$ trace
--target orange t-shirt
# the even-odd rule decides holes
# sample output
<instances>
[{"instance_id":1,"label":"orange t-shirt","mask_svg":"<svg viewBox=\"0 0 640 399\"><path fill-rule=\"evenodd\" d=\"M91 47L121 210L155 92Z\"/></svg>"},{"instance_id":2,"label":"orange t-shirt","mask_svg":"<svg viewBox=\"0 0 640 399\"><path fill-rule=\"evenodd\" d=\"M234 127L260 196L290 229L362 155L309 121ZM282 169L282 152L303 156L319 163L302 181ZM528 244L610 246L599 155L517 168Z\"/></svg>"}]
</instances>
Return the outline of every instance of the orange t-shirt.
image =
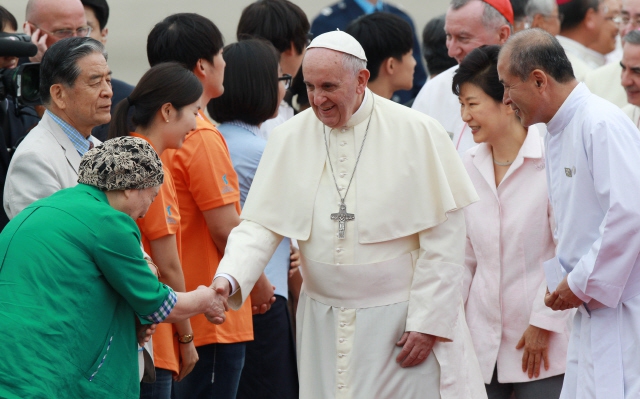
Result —
<instances>
[{"instance_id":1,"label":"orange t-shirt","mask_svg":"<svg viewBox=\"0 0 640 399\"><path fill-rule=\"evenodd\" d=\"M141 233L141 237L144 249L153 259L154 255L151 250L150 241L169 235L176 235L176 241L178 245L178 252L180 256L181 231L180 226L180 218L175 185L170 172L166 165L163 165L164 181L155 199L144 217L136 220ZM179 371L179 345L174 324L164 323L159 323L153 336L154 367L170 370L177 375ZM130 136L138 137L150 142L146 137L135 133L130 133Z\"/></svg>"},{"instance_id":2,"label":"orange t-shirt","mask_svg":"<svg viewBox=\"0 0 640 399\"><path fill-rule=\"evenodd\" d=\"M210 234L202 212L233 203L240 214L240 197L238 179L232 163L226 143L222 135L201 111L197 121L197 129L187 134L182 148L175 150L166 150L162 156L162 160L170 170L175 183L180 209L182 237L182 264L187 291L195 290L199 285L210 286L223 254L219 252ZM216 343L235 343L253 340L253 329L250 299L237 311L229 311L225 322L218 326L207 321L203 314L191 318L195 345L200 346Z\"/></svg>"}]
</instances>

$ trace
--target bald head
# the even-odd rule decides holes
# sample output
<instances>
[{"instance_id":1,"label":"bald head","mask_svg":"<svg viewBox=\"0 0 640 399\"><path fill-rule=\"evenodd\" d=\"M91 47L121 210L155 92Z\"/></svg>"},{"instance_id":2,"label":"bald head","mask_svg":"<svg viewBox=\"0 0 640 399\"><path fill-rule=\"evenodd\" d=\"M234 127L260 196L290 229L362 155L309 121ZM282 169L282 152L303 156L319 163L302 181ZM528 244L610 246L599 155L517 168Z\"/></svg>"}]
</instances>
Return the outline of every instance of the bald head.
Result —
<instances>
[{"instance_id":1,"label":"bald head","mask_svg":"<svg viewBox=\"0 0 640 399\"><path fill-rule=\"evenodd\" d=\"M539 69L551 77L559 83L566 83L575 79L570 61L569 61L563 48L554 36L543 30L535 28L521 31L511 36L500 51L499 60L503 61L504 65L509 65L508 69L511 75L518 77L522 81L527 81L532 71Z\"/></svg>"},{"instance_id":2,"label":"bald head","mask_svg":"<svg viewBox=\"0 0 640 399\"><path fill-rule=\"evenodd\" d=\"M43 34L47 34L47 46L50 46L61 38L56 36L54 32L67 29L76 30L87 25L84 8L80 0L28 0L26 11L26 20L25 24L30 24L32 32L39 28Z\"/></svg>"}]
</instances>

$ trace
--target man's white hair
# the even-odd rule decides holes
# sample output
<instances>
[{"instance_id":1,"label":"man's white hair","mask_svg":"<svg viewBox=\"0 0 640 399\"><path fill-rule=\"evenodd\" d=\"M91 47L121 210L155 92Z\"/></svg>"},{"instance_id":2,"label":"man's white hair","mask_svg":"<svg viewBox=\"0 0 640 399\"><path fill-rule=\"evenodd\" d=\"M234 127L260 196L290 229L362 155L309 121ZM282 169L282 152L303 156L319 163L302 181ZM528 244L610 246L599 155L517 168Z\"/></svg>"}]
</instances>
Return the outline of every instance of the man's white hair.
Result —
<instances>
[{"instance_id":1,"label":"man's white hair","mask_svg":"<svg viewBox=\"0 0 640 399\"><path fill-rule=\"evenodd\" d=\"M525 8L525 15L532 18L536 15L539 14L546 16L550 16L553 12L555 0L528 0L527 4Z\"/></svg>"},{"instance_id":2,"label":"man's white hair","mask_svg":"<svg viewBox=\"0 0 640 399\"><path fill-rule=\"evenodd\" d=\"M359 72L366 68L367 62L350 54L343 53L343 58L342 62L345 69L353 73L354 76L358 76Z\"/></svg>"}]
</instances>

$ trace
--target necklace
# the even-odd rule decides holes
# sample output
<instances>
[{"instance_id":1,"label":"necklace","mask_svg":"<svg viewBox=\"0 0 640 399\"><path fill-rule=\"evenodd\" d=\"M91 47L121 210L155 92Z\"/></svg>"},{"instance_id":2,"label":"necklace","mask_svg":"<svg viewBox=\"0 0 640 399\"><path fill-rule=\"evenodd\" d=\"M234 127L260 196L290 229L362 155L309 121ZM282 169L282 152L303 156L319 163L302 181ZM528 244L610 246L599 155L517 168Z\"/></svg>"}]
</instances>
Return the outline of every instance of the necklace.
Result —
<instances>
[{"instance_id":1,"label":"necklace","mask_svg":"<svg viewBox=\"0 0 640 399\"><path fill-rule=\"evenodd\" d=\"M340 192L332 165L325 127L323 123L323 134L327 155L329 162L332 175L337 192L340 199L339 212L330 214L331 219L338 222L338 239L345 239L345 230L347 221L351 221L355 219L355 215L347 212L345 203L344 202L347 195L355 173L364 145L368 132L375 104L375 99L372 95L372 102L373 100L372 108L366 128L361 147L356 160L352 174L345 192L344 196L340 196Z\"/></svg>"},{"instance_id":2,"label":"necklace","mask_svg":"<svg viewBox=\"0 0 640 399\"><path fill-rule=\"evenodd\" d=\"M494 159L493 160L494 164L495 164L499 166L507 166L511 165L514 161L513 160L511 161L503 162L499 162Z\"/></svg>"}]
</instances>

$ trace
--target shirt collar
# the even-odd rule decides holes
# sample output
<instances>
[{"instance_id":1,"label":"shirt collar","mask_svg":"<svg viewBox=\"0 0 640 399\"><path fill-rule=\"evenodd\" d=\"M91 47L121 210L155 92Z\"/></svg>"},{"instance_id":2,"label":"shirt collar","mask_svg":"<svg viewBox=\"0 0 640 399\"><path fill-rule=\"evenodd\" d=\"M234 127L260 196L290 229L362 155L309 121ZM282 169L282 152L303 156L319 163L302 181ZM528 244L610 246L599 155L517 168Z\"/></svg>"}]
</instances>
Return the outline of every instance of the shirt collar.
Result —
<instances>
[{"instance_id":1,"label":"shirt collar","mask_svg":"<svg viewBox=\"0 0 640 399\"><path fill-rule=\"evenodd\" d=\"M596 68L605 65L606 61L606 56L594 50L589 48L574 40L564 36L558 35L556 37L563 48L566 52L572 54L583 61L590 67L595 69Z\"/></svg>"},{"instance_id":2,"label":"shirt collar","mask_svg":"<svg viewBox=\"0 0 640 399\"><path fill-rule=\"evenodd\" d=\"M579 83L572 91L552 118L547 125L548 133L553 136L563 131L572 119L578 107L582 105L583 102L591 93L584 83Z\"/></svg>"},{"instance_id":3,"label":"shirt collar","mask_svg":"<svg viewBox=\"0 0 640 399\"><path fill-rule=\"evenodd\" d=\"M78 153L82 156L90 149L90 139L85 137L72 126L62 119L53 113L48 110L44 111L60 126L62 130L72 142Z\"/></svg>"},{"instance_id":4,"label":"shirt collar","mask_svg":"<svg viewBox=\"0 0 640 399\"><path fill-rule=\"evenodd\" d=\"M382 0L378 0L375 6L370 3L366 0L354 0L357 5L366 13L364 14L369 14L373 13L377 11L382 11L383 7L383 2Z\"/></svg>"},{"instance_id":5,"label":"shirt collar","mask_svg":"<svg viewBox=\"0 0 640 399\"><path fill-rule=\"evenodd\" d=\"M367 107L366 106L370 96L369 89L365 88L364 96L362 102L360 106L357 110L351 117L346 126L354 126L358 124L364 120L368 116L366 111Z\"/></svg>"},{"instance_id":6,"label":"shirt collar","mask_svg":"<svg viewBox=\"0 0 640 399\"><path fill-rule=\"evenodd\" d=\"M260 129L258 126L249 124L239 120L233 120L235 121L231 121L225 122L225 124L232 125L242 128L254 134L255 136L262 137L260 133Z\"/></svg>"}]
</instances>

